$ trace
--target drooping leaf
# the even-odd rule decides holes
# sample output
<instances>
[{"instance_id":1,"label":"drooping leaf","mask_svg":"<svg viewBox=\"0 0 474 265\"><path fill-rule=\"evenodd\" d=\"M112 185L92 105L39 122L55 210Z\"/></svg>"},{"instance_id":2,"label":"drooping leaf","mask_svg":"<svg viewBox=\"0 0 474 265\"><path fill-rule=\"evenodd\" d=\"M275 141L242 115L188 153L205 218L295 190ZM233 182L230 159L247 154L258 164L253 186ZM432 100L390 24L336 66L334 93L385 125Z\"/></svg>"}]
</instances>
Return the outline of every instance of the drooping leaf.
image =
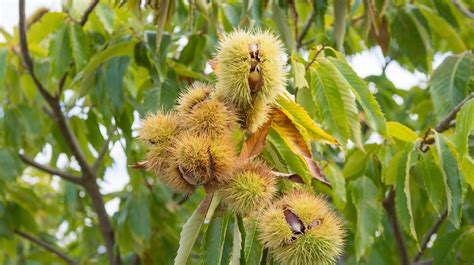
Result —
<instances>
[{"instance_id":1,"label":"drooping leaf","mask_svg":"<svg viewBox=\"0 0 474 265\"><path fill-rule=\"evenodd\" d=\"M266 139L270 130L271 122L271 120L258 128L244 143L241 150L240 157L241 158L250 158L254 157L258 155L262 152L265 147Z\"/></svg>"},{"instance_id":2,"label":"drooping leaf","mask_svg":"<svg viewBox=\"0 0 474 265\"><path fill-rule=\"evenodd\" d=\"M455 143L458 153L459 157L462 157L468 153L468 139L471 132L474 128L474 98L465 103L462 107L456 117Z\"/></svg>"},{"instance_id":3,"label":"drooping leaf","mask_svg":"<svg viewBox=\"0 0 474 265\"><path fill-rule=\"evenodd\" d=\"M346 0L335 0L334 3L334 39L336 43L336 46L339 51L343 51L344 37L345 39L346 29L346 17L348 1Z\"/></svg>"},{"instance_id":4,"label":"drooping leaf","mask_svg":"<svg viewBox=\"0 0 474 265\"><path fill-rule=\"evenodd\" d=\"M320 115L325 118L322 121L341 143L345 144L350 137L358 148L363 149L360 128L359 118L354 96L352 94L349 87L345 81L340 78L337 68L328 60L324 58L319 58L310 69L310 84L315 103L318 104L321 111Z\"/></svg>"},{"instance_id":5,"label":"drooping leaf","mask_svg":"<svg viewBox=\"0 0 474 265\"><path fill-rule=\"evenodd\" d=\"M64 74L67 70L72 60L72 50L70 45L69 36L69 32L67 24L62 24L58 28L50 42L49 51L49 55L51 62L51 71L53 75L58 78Z\"/></svg>"},{"instance_id":6,"label":"drooping leaf","mask_svg":"<svg viewBox=\"0 0 474 265\"><path fill-rule=\"evenodd\" d=\"M5 148L0 148L0 179L2 179L6 181L12 181L16 179L16 177L19 177L21 170L21 163L19 160L18 156L11 151Z\"/></svg>"},{"instance_id":7,"label":"drooping leaf","mask_svg":"<svg viewBox=\"0 0 474 265\"><path fill-rule=\"evenodd\" d=\"M210 195L205 198L184 225L182 230L180 234L179 247L174 262L175 265L186 265L188 258L191 253L192 249L199 234L202 225L206 217L211 218L216 208L219 203L219 199L215 196Z\"/></svg>"},{"instance_id":8,"label":"drooping leaf","mask_svg":"<svg viewBox=\"0 0 474 265\"><path fill-rule=\"evenodd\" d=\"M70 45L72 48L72 54L77 67L78 71L82 70L87 63L90 56L90 49L89 45L90 45L89 39L82 29L82 27L75 23L70 25L68 30L69 34Z\"/></svg>"},{"instance_id":9,"label":"drooping leaf","mask_svg":"<svg viewBox=\"0 0 474 265\"><path fill-rule=\"evenodd\" d=\"M390 136L399 140L410 143L414 143L418 137L418 135L412 130L406 126L398 122L390 121L391 122L387 122L387 129L389 133Z\"/></svg>"},{"instance_id":10,"label":"drooping leaf","mask_svg":"<svg viewBox=\"0 0 474 265\"><path fill-rule=\"evenodd\" d=\"M258 238L257 221L254 219L248 219L248 224L246 228L245 247L244 251L245 255L244 258L245 264L250 265L256 265L260 264L263 252L263 247Z\"/></svg>"},{"instance_id":11,"label":"drooping leaf","mask_svg":"<svg viewBox=\"0 0 474 265\"><path fill-rule=\"evenodd\" d=\"M223 213L223 216L214 216L210 222L207 230L205 239L203 252L204 264L219 264L222 262L222 258L224 243L226 239L226 235L230 218L232 218L230 213Z\"/></svg>"},{"instance_id":12,"label":"drooping leaf","mask_svg":"<svg viewBox=\"0 0 474 265\"><path fill-rule=\"evenodd\" d=\"M413 13L417 10L407 7L405 8L399 8L395 13L393 21L391 23L391 32L399 47L400 52L409 58L414 67L426 72L430 72L431 68L432 54L432 50L430 42L430 38L426 29L419 20L419 17Z\"/></svg>"},{"instance_id":13,"label":"drooping leaf","mask_svg":"<svg viewBox=\"0 0 474 265\"><path fill-rule=\"evenodd\" d=\"M464 199L463 180L456 162L455 157L448 146L446 139L442 136L437 133L435 137L435 141L438 157L438 163L441 167L446 189L446 198L448 210L448 218L453 225L457 228L459 228L461 221L462 211L462 207Z\"/></svg>"},{"instance_id":14,"label":"drooping leaf","mask_svg":"<svg viewBox=\"0 0 474 265\"><path fill-rule=\"evenodd\" d=\"M305 141L303 137L287 116L283 112L276 108L273 108L271 113L272 121L272 127L281 135L283 139L288 145L292 150L295 153L302 157L305 164L312 177L326 184L330 185L323 172L319 165L312 159L312 154Z\"/></svg>"},{"instance_id":15,"label":"drooping leaf","mask_svg":"<svg viewBox=\"0 0 474 265\"><path fill-rule=\"evenodd\" d=\"M466 46L462 39L453 27L445 20L440 16L439 16L431 9L423 5L419 5L419 10L427 20L431 28L434 32L436 34L445 41L447 45L453 52L458 53L462 52L466 50Z\"/></svg>"},{"instance_id":16,"label":"drooping leaf","mask_svg":"<svg viewBox=\"0 0 474 265\"><path fill-rule=\"evenodd\" d=\"M285 114L292 122L297 128L303 136L307 135L306 137L310 140L320 141L331 144L337 144L337 140L332 136L319 127L311 118L305 110L299 105L288 97L289 96L279 95L277 98L277 102L279 110Z\"/></svg>"},{"instance_id":17,"label":"drooping leaf","mask_svg":"<svg viewBox=\"0 0 474 265\"><path fill-rule=\"evenodd\" d=\"M363 176L350 183L350 188L352 195L352 200L357 212L357 221L355 233L355 248L356 256L358 260L364 255L373 244L375 239L375 233L378 231L381 224L382 216L382 208L379 199L379 192L378 187L374 184L370 178Z\"/></svg>"},{"instance_id":18,"label":"drooping leaf","mask_svg":"<svg viewBox=\"0 0 474 265\"><path fill-rule=\"evenodd\" d=\"M395 207L398 219L402 227L408 235L409 234L417 242L417 236L415 228L415 223L414 219L412 203L411 199L410 180L410 172L414 151L413 145L409 145L405 150L403 150L397 164L395 165L397 169L396 174L396 182L395 191L396 195L395 200Z\"/></svg>"},{"instance_id":19,"label":"drooping leaf","mask_svg":"<svg viewBox=\"0 0 474 265\"><path fill-rule=\"evenodd\" d=\"M239 265L240 263L241 256L242 240L242 236L240 231L239 228L237 217L235 217L234 220L233 242L232 253L232 258L230 264L231 265Z\"/></svg>"},{"instance_id":20,"label":"drooping leaf","mask_svg":"<svg viewBox=\"0 0 474 265\"><path fill-rule=\"evenodd\" d=\"M431 82L430 91L434 109L439 120L443 118L460 102L467 96L468 90L468 84L471 77L472 71L471 52L466 52L459 55L452 55L446 58L434 71L430 81Z\"/></svg>"},{"instance_id":21,"label":"drooping leaf","mask_svg":"<svg viewBox=\"0 0 474 265\"><path fill-rule=\"evenodd\" d=\"M328 60L336 67L340 74L339 76L341 79L346 81L351 90L354 94L357 100L362 107L367 117L369 122L373 129L383 136L388 136L387 129L385 118L380 106L370 91L368 86L366 82L359 78L352 68L349 66L345 60L340 59L332 57L328 57Z\"/></svg>"},{"instance_id":22,"label":"drooping leaf","mask_svg":"<svg viewBox=\"0 0 474 265\"><path fill-rule=\"evenodd\" d=\"M419 167L423 178L423 182L426 189L426 193L433 207L438 214L441 214L444 209L445 202L446 198L444 182L443 176L441 170L438 165L434 164L433 157L429 157L429 153L434 151L430 150L428 153L420 154Z\"/></svg>"},{"instance_id":23,"label":"drooping leaf","mask_svg":"<svg viewBox=\"0 0 474 265\"><path fill-rule=\"evenodd\" d=\"M455 264L457 263L456 255L461 248L467 236L474 234L474 227L470 226L464 227L456 231L450 233L436 240L433 247L434 265Z\"/></svg>"}]
</instances>

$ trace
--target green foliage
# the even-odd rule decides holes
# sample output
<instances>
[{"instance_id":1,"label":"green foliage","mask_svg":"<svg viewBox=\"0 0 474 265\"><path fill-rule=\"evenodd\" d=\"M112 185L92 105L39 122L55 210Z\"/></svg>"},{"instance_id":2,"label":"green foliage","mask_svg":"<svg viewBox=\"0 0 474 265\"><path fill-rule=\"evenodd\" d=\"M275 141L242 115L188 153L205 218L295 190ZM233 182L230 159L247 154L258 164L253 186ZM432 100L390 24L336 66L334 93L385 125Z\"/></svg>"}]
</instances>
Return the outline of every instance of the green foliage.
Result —
<instances>
[{"instance_id":1,"label":"green foliage","mask_svg":"<svg viewBox=\"0 0 474 265\"><path fill-rule=\"evenodd\" d=\"M188 196L170 191L156 176L128 166L145 160L145 147L136 139L139 122L149 113L173 108L181 91L195 80L214 84L216 77L207 64L215 55L220 37L236 28L259 27L276 33L286 48L288 64L286 91L273 103L281 119L271 125L259 157L283 177L277 180L278 196L296 188L305 188L327 197L347 226L346 244L340 264L395 264L405 260L449 264L472 264L474 210L474 77L473 73L474 23L452 0L347 1L343 0L285 1L276 0L154 1L99 1L82 26L80 22L91 1L63 1L63 11L46 13L28 21L26 36L34 70L33 77L20 49L20 31L0 29L4 41L0 43L0 121L0 264L61 264L66 261L22 234L26 233L69 256L78 264L111 264L104 238L104 220L110 220L116 244L111 252L119 253L124 264L275 264L272 254L258 239L257 217L232 214L219 199L200 188ZM354 66L354 55L363 52L375 53L381 58L380 73L365 77ZM427 80L409 88L397 88L392 68L401 68ZM455 1L472 12L474 6L469 1ZM237 132L239 145L249 137L244 132ZM93 176L87 184L74 182L89 174ZM167 18L160 17L163 3L168 3ZM123 187L113 188L119 177L127 181ZM104 204L116 212L100 212ZM163 34L156 33L161 18ZM428 234L437 222L435 236ZM83 162L90 166L91 173L84 168ZM399 249L405 246L407 258ZM46 90L40 91L38 83Z\"/></svg>"}]
</instances>

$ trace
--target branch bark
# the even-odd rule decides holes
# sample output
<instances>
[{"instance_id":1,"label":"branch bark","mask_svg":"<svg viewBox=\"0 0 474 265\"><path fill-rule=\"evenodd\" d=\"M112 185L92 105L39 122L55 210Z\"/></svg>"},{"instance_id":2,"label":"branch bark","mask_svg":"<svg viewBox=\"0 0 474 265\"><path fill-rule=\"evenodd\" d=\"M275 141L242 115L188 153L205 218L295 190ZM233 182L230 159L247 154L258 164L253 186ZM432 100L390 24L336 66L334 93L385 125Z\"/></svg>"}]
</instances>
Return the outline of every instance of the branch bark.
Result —
<instances>
[{"instance_id":1,"label":"branch bark","mask_svg":"<svg viewBox=\"0 0 474 265\"><path fill-rule=\"evenodd\" d=\"M421 257L422 257L423 253L426 249L429 242L431 238L438 230L447 216L448 210L446 209L425 235L419 250L414 258L413 263L413 264L417 264Z\"/></svg>"},{"instance_id":2,"label":"branch bark","mask_svg":"<svg viewBox=\"0 0 474 265\"><path fill-rule=\"evenodd\" d=\"M301 47L302 47L302 42L303 40L310 28L315 16L316 16L316 11L315 13L314 7L310 15L303 28L298 38L297 39L297 46L296 44L297 49Z\"/></svg>"},{"instance_id":3,"label":"branch bark","mask_svg":"<svg viewBox=\"0 0 474 265\"><path fill-rule=\"evenodd\" d=\"M387 213L388 218L395 238L400 259L400 265L410 265L409 260L404 238L403 233L401 229L396 216L395 205L395 192L393 188L392 188L389 193L386 199L384 200L383 205Z\"/></svg>"},{"instance_id":4,"label":"branch bark","mask_svg":"<svg viewBox=\"0 0 474 265\"><path fill-rule=\"evenodd\" d=\"M75 176L71 174L48 166L37 162L34 159L30 158L23 154L19 154L19 156L22 160L25 163L49 174L58 176L61 178L74 183L82 185L82 178L80 177Z\"/></svg>"},{"instance_id":5,"label":"branch bark","mask_svg":"<svg viewBox=\"0 0 474 265\"><path fill-rule=\"evenodd\" d=\"M465 103L467 103L470 99L474 98L474 92L473 92L469 95L458 104L443 120L436 125L434 129L439 133L443 132L447 130L451 127L451 123L455 120L457 114Z\"/></svg>"},{"instance_id":6,"label":"branch bark","mask_svg":"<svg viewBox=\"0 0 474 265\"><path fill-rule=\"evenodd\" d=\"M15 230L14 232L21 237L26 239L42 247L60 258L70 265L78 265L78 263L66 254L60 250L46 242L38 238L37 238L30 234L19 230Z\"/></svg>"},{"instance_id":7,"label":"branch bark","mask_svg":"<svg viewBox=\"0 0 474 265\"><path fill-rule=\"evenodd\" d=\"M80 21L80 25L83 26L84 26L88 19L90 14L92 13L94 9L97 5L99 2L99 0L93 0L91 4L88 7L84 13Z\"/></svg>"}]
</instances>

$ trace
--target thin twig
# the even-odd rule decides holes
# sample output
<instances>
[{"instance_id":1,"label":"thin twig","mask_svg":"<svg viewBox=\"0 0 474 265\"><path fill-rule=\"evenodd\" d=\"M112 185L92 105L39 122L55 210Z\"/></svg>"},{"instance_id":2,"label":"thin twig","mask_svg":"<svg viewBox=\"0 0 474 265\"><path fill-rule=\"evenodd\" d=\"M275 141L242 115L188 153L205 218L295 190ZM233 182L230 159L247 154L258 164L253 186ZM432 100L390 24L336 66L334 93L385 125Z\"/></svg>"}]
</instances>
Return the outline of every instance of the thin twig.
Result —
<instances>
[{"instance_id":1,"label":"thin twig","mask_svg":"<svg viewBox=\"0 0 474 265\"><path fill-rule=\"evenodd\" d=\"M303 40L310 28L315 16L316 16L316 12L315 12L314 8L313 8L298 38L297 39L297 48L301 48L302 46L302 42Z\"/></svg>"},{"instance_id":2,"label":"thin twig","mask_svg":"<svg viewBox=\"0 0 474 265\"><path fill-rule=\"evenodd\" d=\"M455 120L457 114L465 103L467 103L470 99L474 98L474 92L473 92L469 95L458 104L443 120L436 125L434 129L439 133L443 132L450 128L451 126L451 122Z\"/></svg>"},{"instance_id":3,"label":"thin twig","mask_svg":"<svg viewBox=\"0 0 474 265\"><path fill-rule=\"evenodd\" d=\"M95 7L96 7L99 2L99 0L93 0L91 4L88 7L82 17L80 21L80 25L83 26L84 26L87 21L89 16L93 11Z\"/></svg>"},{"instance_id":4,"label":"thin twig","mask_svg":"<svg viewBox=\"0 0 474 265\"><path fill-rule=\"evenodd\" d=\"M97 172L98 168L99 168L102 161L106 154L109 149L109 146L112 136L113 135L109 135L107 139L105 140L101 150L96 159L92 167L92 169L94 173Z\"/></svg>"},{"instance_id":5,"label":"thin twig","mask_svg":"<svg viewBox=\"0 0 474 265\"><path fill-rule=\"evenodd\" d=\"M60 250L41 239L37 238L30 234L19 230L15 230L15 233L20 236L42 247L60 258L70 265L76 265L79 264L66 254Z\"/></svg>"},{"instance_id":6,"label":"thin twig","mask_svg":"<svg viewBox=\"0 0 474 265\"><path fill-rule=\"evenodd\" d=\"M156 44L155 51L158 56L160 48L160 47L165 24L167 19L169 6L170 4L170 0L161 0L160 2L160 6L158 12L157 32L156 39Z\"/></svg>"},{"instance_id":7,"label":"thin twig","mask_svg":"<svg viewBox=\"0 0 474 265\"><path fill-rule=\"evenodd\" d=\"M396 216L395 207L395 192L393 188L392 188L389 193L386 199L384 200L383 205L386 211L389 222L392 228L395 239L397 244L397 248L399 253L401 265L409 265L409 260L407 250L405 243L404 237Z\"/></svg>"},{"instance_id":8,"label":"thin twig","mask_svg":"<svg viewBox=\"0 0 474 265\"><path fill-rule=\"evenodd\" d=\"M472 19L474 19L474 13L472 12L461 4L459 1L460 0L452 0L452 1L455 5L461 12L467 16Z\"/></svg>"},{"instance_id":9,"label":"thin twig","mask_svg":"<svg viewBox=\"0 0 474 265\"><path fill-rule=\"evenodd\" d=\"M315 61L321 52L325 49L326 45L327 44L323 44L321 48L317 51L315 55L310 62L306 65L305 70L306 72L309 68Z\"/></svg>"},{"instance_id":10,"label":"thin twig","mask_svg":"<svg viewBox=\"0 0 474 265\"><path fill-rule=\"evenodd\" d=\"M295 1L293 0L289 0L288 2L289 8L291 12L294 25L294 34L296 40L298 37L298 18L299 16L296 8Z\"/></svg>"},{"instance_id":11,"label":"thin twig","mask_svg":"<svg viewBox=\"0 0 474 265\"><path fill-rule=\"evenodd\" d=\"M437 220L430 229L425 235L419 250L413 260L414 264L418 262L422 256L424 251L426 250L427 246L430 241L431 237L437 232L439 228L442 224L445 219L446 219L448 211L446 209Z\"/></svg>"},{"instance_id":12,"label":"thin twig","mask_svg":"<svg viewBox=\"0 0 474 265\"><path fill-rule=\"evenodd\" d=\"M78 177L66 172L48 166L43 164L41 164L23 154L19 154L19 156L22 160L25 163L49 174L58 176L63 179L77 184L81 184L82 186L82 181L81 177Z\"/></svg>"}]
</instances>

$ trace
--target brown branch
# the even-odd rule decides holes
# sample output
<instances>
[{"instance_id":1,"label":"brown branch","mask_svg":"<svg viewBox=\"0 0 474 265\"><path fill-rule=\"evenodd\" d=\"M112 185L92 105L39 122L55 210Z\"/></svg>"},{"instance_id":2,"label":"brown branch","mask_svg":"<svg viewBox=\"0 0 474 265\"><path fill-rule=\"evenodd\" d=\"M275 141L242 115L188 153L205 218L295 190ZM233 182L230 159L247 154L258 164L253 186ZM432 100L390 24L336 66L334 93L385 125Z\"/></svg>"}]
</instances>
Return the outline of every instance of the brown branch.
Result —
<instances>
[{"instance_id":1,"label":"brown branch","mask_svg":"<svg viewBox=\"0 0 474 265\"><path fill-rule=\"evenodd\" d=\"M88 7L84 13L80 21L80 25L83 26L84 26L88 19L90 14L92 13L94 9L97 5L99 2L99 0L93 0L91 4Z\"/></svg>"},{"instance_id":2,"label":"brown branch","mask_svg":"<svg viewBox=\"0 0 474 265\"><path fill-rule=\"evenodd\" d=\"M324 51L324 50L326 46L325 43L316 53L315 55L310 62L306 65L305 70L306 72L309 68L315 61L321 52Z\"/></svg>"},{"instance_id":3,"label":"brown branch","mask_svg":"<svg viewBox=\"0 0 474 265\"><path fill-rule=\"evenodd\" d=\"M52 96L43 86L37 77L34 71L34 64L28 48L27 39L25 20L25 0L20 0L19 3L19 40L20 44L21 56L22 61L30 74L41 95L48 101L53 100Z\"/></svg>"},{"instance_id":4,"label":"brown branch","mask_svg":"<svg viewBox=\"0 0 474 265\"><path fill-rule=\"evenodd\" d=\"M474 19L474 13L470 11L470 10L463 6L459 0L452 0L452 1L457 8L464 14L468 17L472 19Z\"/></svg>"},{"instance_id":5,"label":"brown branch","mask_svg":"<svg viewBox=\"0 0 474 265\"><path fill-rule=\"evenodd\" d=\"M425 251L430 240L433 235L434 234L435 234L446 218L447 216L448 210L446 209L437 220L430 229L425 235L422 242L420 249L414 258L413 262L414 264L418 262L422 256L424 251Z\"/></svg>"},{"instance_id":6,"label":"brown branch","mask_svg":"<svg viewBox=\"0 0 474 265\"><path fill-rule=\"evenodd\" d=\"M407 250L405 243L404 237L396 216L395 205L395 192L393 188L392 188L389 193L386 199L384 200L383 205L387 213L387 216L390 224L397 244L397 248L399 253L401 265L409 265L409 262Z\"/></svg>"},{"instance_id":7,"label":"brown branch","mask_svg":"<svg viewBox=\"0 0 474 265\"><path fill-rule=\"evenodd\" d=\"M106 140L105 140L101 150L96 159L92 167L92 169L94 173L97 172L98 168L99 168L100 164L107 153L107 152L109 149L109 145L112 138L110 134Z\"/></svg>"},{"instance_id":8,"label":"brown branch","mask_svg":"<svg viewBox=\"0 0 474 265\"><path fill-rule=\"evenodd\" d=\"M316 12L315 12L314 8L313 8L300 34L297 39L297 49L301 47L302 47L302 42L303 40L310 28L315 16L316 16Z\"/></svg>"},{"instance_id":9,"label":"brown branch","mask_svg":"<svg viewBox=\"0 0 474 265\"><path fill-rule=\"evenodd\" d=\"M25 19L25 0L19 0L19 35L22 57L39 91L50 107L55 120L66 143L79 164L82 172L82 183L92 201L92 205L97 215L99 226L101 232L106 246L109 264L114 265L120 265L121 261L120 257L119 250L116 246L113 227L107 214L105 209L105 205L97 183L95 174L88 163L83 151L79 144L75 135L67 123L66 118L60 107L59 97L54 97L46 91L35 75L34 70L34 65L29 52L26 38ZM86 22L89 15L98 3L98 0L95 0L89 7L81 20L81 25Z\"/></svg>"},{"instance_id":10,"label":"brown branch","mask_svg":"<svg viewBox=\"0 0 474 265\"><path fill-rule=\"evenodd\" d=\"M15 230L14 232L21 237L22 237L42 247L60 258L70 265L77 265L79 264L66 254L55 247L51 245L45 241L41 239L37 238L30 234L19 230Z\"/></svg>"},{"instance_id":11,"label":"brown branch","mask_svg":"<svg viewBox=\"0 0 474 265\"><path fill-rule=\"evenodd\" d=\"M121 261L120 254L116 245L115 238L115 234L111 223L108 215L105 208L105 204L102 195L96 182L95 178L85 178L84 181L84 187L91 200L94 209L97 215L97 218L99 222L99 227L106 246L107 253L110 265L120 265Z\"/></svg>"},{"instance_id":12,"label":"brown branch","mask_svg":"<svg viewBox=\"0 0 474 265\"><path fill-rule=\"evenodd\" d=\"M63 171L47 166L48 165L41 164L23 154L19 154L19 156L22 160L23 162L40 170L50 174L55 175L65 180L78 184L82 185L82 181L81 177L78 177Z\"/></svg>"},{"instance_id":13,"label":"brown branch","mask_svg":"<svg viewBox=\"0 0 474 265\"><path fill-rule=\"evenodd\" d=\"M436 125L434 129L438 132L440 133L445 131L449 129L451 126L452 121L454 121L458 112L460 111L461 107L471 99L474 98L474 92L473 92L464 99L440 122Z\"/></svg>"}]
</instances>

